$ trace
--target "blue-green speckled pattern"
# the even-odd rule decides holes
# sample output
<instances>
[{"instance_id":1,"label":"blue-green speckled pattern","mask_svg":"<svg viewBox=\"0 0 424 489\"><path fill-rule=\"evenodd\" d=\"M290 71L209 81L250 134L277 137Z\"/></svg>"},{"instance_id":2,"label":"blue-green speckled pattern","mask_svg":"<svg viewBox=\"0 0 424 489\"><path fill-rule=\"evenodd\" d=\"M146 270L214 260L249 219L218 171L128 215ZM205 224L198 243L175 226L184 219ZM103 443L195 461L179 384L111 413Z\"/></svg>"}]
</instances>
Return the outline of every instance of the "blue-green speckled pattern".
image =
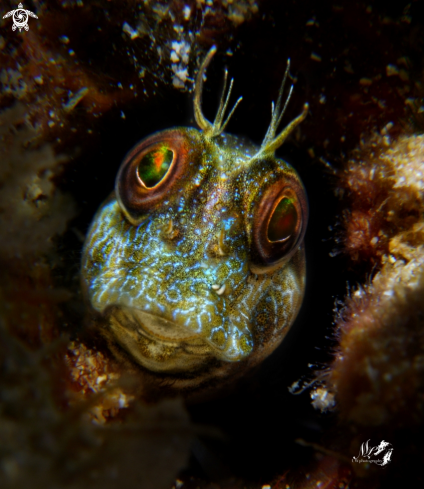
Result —
<instances>
[{"instance_id":1,"label":"blue-green speckled pattern","mask_svg":"<svg viewBox=\"0 0 424 489\"><path fill-rule=\"evenodd\" d=\"M291 165L274 157L274 152L307 114L308 107L278 135L277 130L286 104L282 107L283 86L289 72L289 62L277 103L273 107L271 124L260 148L244 140L224 133L224 116L229 98L223 95L215 121L212 125L200 111L204 72L217 48L213 47L205 58L197 76L194 101L195 117L201 131L191 128L175 128L151 135L139 143L128 153L118 172L115 191L99 210L93 221L84 248L82 267L82 280L85 294L94 309L106 319L99 324L112 350L157 375L165 375L176 389L192 389L233 378L261 361L278 346L298 313L304 293L305 273L303 240L308 214L306 196L299 178ZM278 206L283 199L291 205Z\"/></svg>"},{"instance_id":2,"label":"blue-green speckled pattern","mask_svg":"<svg viewBox=\"0 0 424 489\"><path fill-rule=\"evenodd\" d=\"M117 333L118 341L131 351L140 363L155 370L177 370L197 366L211 356L227 361L237 361L250 355L255 348L260 352L278 344L295 317L300 306L304 290L303 249L296 251L298 256L271 273L254 274L250 271L249 235L255 204L271 183L295 171L286 163L278 159L250 161L259 148L244 144L235 137L225 135L208 142L198 130L181 128L177 130L186 134L189 147L188 159L193 158L189 169L190 179L159 206L147 213L141 223L135 226L127 220L114 196L100 209L93 222L85 248L83 266L83 276L88 296L94 308L102 313L112 306L119 306L132 318L142 311L170 322L143 328L143 317L131 321L138 322L136 337L130 343ZM195 360L185 359L193 355Z\"/></svg>"}]
</instances>

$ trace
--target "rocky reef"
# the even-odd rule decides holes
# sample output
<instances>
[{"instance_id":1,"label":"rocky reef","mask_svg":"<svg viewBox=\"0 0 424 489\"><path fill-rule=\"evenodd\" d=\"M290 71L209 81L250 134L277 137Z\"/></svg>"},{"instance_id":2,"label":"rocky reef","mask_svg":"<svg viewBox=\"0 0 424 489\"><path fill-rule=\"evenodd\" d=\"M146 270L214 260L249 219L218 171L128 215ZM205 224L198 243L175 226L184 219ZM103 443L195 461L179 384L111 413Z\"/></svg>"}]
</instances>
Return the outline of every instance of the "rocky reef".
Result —
<instances>
[{"instance_id":1,"label":"rocky reef","mask_svg":"<svg viewBox=\"0 0 424 489\"><path fill-rule=\"evenodd\" d=\"M233 488L386 487L389 480L401 485L407 472L417 485L422 484L424 365L423 321L424 255L424 222L423 75L424 71L423 8L420 2L375 3L342 1L338 3L218 0L93 2L51 0L24 4L39 17L29 19L29 31L12 31L11 17L0 20L0 396L0 485L5 488L42 487L126 487ZM290 56L294 93L285 117L290 121L308 101L311 113L279 153L299 171L308 193L311 217L306 239L308 284L301 316L279 349L254 374L221 398L187 406L182 400L147 400L136 370L115 360L98 334L80 292L79 273L82 241L96 209L112 190L116 172L124 155L138 140L155 131L177 125L194 125L191 105L193 81L202 57L214 43L219 50L209 71L204 100L205 114L214 113L225 64L235 79L234 97L244 97L227 130L259 143L269 122L270 110ZM368 439L373 447L384 439L393 446L392 461L386 468L352 461ZM8 1L1 16L17 6Z\"/></svg>"}]
</instances>

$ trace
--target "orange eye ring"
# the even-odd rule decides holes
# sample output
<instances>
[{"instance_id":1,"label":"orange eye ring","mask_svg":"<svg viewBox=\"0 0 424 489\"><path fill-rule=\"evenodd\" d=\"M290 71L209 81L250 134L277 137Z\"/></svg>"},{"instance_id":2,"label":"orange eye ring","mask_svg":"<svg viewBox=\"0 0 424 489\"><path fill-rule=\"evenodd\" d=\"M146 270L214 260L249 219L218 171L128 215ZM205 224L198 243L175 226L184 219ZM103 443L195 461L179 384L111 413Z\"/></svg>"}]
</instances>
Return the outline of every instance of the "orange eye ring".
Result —
<instances>
[{"instance_id":1,"label":"orange eye ring","mask_svg":"<svg viewBox=\"0 0 424 489\"><path fill-rule=\"evenodd\" d=\"M306 195L302 185L296 176L285 175L284 179L277 181L269 186L264 193L255 210L252 225L251 260L251 270L255 273L266 273L279 267L293 256L303 239L307 224L308 210Z\"/></svg>"},{"instance_id":2,"label":"orange eye ring","mask_svg":"<svg viewBox=\"0 0 424 489\"><path fill-rule=\"evenodd\" d=\"M171 130L158 133L138 143L126 156L118 172L115 184L115 190L119 204L131 223L138 224L148 210L153 208L163 201L165 197L183 176L186 168L188 151L186 137L176 130Z\"/></svg>"}]
</instances>

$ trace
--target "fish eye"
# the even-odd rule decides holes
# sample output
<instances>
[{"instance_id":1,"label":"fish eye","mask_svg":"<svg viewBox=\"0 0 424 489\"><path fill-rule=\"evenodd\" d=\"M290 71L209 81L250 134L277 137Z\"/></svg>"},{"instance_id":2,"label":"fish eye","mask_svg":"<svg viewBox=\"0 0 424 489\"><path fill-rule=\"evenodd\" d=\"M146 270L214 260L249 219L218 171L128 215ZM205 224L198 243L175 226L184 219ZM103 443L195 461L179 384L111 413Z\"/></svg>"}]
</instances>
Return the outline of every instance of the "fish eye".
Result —
<instances>
[{"instance_id":1,"label":"fish eye","mask_svg":"<svg viewBox=\"0 0 424 489\"><path fill-rule=\"evenodd\" d=\"M253 214L251 249L251 268L254 273L265 273L273 270L284 264L295 253L302 241L305 233L308 212L305 192L298 178L292 176L275 182L268 187L263 193L257 204Z\"/></svg>"},{"instance_id":2,"label":"fish eye","mask_svg":"<svg viewBox=\"0 0 424 489\"><path fill-rule=\"evenodd\" d=\"M123 161L117 175L115 186L116 195L120 206L129 221L135 225L141 222L145 217L147 212L159 205L172 191L181 180L187 172L188 158L187 158L189 143L182 131L175 129L157 133L139 142L128 154Z\"/></svg>"},{"instance_id":3,"label":"fish eye","mask_svg":"<svg viewBox=\"0 0 424 489\"><path fill-rule=\"evenodd\" d=\"M268 225L267 237L270 242L282 242L288 240L293 234L295 232L298 220L298 214L293 199L286 197L282 197L275 207L270 218Z\"/></svg>"},{"instance_id":4,"label":"fish eye","mask_svg":"<svg viewBox=\"0 0 424 489\"><path fill-rule=\"evenodd\" d=\"M144 155L142 154L137 168L138 176L141 182L145 187L150 189L156 187L168 174L174 160L174 153L165 142L156 147L148 150Z\"/></svg>"}]
</instances>

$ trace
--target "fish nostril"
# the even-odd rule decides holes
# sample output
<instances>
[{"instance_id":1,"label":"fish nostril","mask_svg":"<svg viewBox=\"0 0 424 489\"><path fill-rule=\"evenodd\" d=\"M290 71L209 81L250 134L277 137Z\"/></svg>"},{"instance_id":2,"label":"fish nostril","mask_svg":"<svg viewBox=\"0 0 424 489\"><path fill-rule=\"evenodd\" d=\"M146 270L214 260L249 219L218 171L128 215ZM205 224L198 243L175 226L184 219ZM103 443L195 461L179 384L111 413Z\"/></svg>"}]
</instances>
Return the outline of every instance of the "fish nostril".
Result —
<instances>
[{"instance_id":1,"label":"fish nostril","mask_svg":"<svg viewBox=\"0 0 424 489\"><path fill-rule=\"evenodd\" d=\"M217 234L208 247L208 251L209 255L215 258L222 258L228 256L229 252L228 248L225 243L225 230L221 229L218 235Z\"/></svg>"},{"instance_id":2,"label":"fish nostril","mask_svg":"<svg viewBox=\"0 0 424 489\"><path fill-rule=\"evenodd\" d=\"M221 230L218 239L218 255L222 257L227 255L228 254L224 243L225 236L225 232L222 228Z\"/></svg>"},{"instance_id":3,"label":"fish nostril","mask_svg":"<svg viewBox=\"0 0 424 489\"><path fill-rule=\"evenodd\" d=\"M169 219L168 223L163 227L162 234L163 238L167 239L168 240L172 240L178 237L179 233L178 229L176 228L175 227L172 219Z\"/></svg>"}]
</instances>

